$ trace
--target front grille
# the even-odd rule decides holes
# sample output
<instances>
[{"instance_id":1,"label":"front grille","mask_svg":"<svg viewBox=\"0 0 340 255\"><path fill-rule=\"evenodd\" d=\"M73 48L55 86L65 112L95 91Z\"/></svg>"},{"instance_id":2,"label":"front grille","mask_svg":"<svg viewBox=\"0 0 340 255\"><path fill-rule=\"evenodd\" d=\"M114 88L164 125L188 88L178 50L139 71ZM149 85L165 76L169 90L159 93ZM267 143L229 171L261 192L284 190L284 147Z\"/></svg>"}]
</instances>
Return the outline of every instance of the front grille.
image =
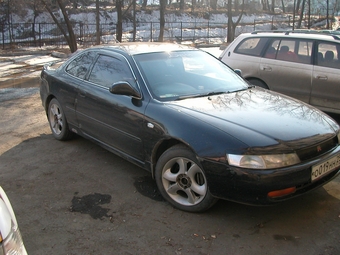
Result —
<instances>
[{"instance_id":1,"label":"front grille","mask_svg":"<svg viewBox=\"0 0 340 255\"><path fill-rule=\"evenodd\" d=\"M334 148L338 145L337 137L334 137L334 138L317 144L309 147L297 150L297 153L301 161L303 161L315 158L321 155L326 153Z\"/></svg>"}]
</instances>

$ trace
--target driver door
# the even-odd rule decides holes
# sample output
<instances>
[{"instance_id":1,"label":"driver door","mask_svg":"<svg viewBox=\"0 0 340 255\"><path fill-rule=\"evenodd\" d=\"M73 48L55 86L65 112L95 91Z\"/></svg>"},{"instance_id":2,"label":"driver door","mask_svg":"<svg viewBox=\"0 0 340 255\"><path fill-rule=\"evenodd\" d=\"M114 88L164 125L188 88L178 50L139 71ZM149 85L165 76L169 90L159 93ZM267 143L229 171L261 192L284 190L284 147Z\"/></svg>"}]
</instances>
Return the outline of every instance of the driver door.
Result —
<instances>
[{"instance_id":1,"label":"driver door","mask_svg":"<svg viewBox=\"0 0 340 255\"><path fill-rule=\"evenodd\" d=\"M85 135L99 142L113 150L138 161L143 161L144 154L143 151L143 145L141 137L141 131L144 120L144 113L146 104L142 100L138 100L128 96L121 95L117 95L110 93L109 88L113 83L120 81L127 81L133 86L138 87L133 74L125 58L115 55L98 55L97 59L85 83L81 84L78 89L76 112L79 126Z\"/></svg>"}]
</instances>

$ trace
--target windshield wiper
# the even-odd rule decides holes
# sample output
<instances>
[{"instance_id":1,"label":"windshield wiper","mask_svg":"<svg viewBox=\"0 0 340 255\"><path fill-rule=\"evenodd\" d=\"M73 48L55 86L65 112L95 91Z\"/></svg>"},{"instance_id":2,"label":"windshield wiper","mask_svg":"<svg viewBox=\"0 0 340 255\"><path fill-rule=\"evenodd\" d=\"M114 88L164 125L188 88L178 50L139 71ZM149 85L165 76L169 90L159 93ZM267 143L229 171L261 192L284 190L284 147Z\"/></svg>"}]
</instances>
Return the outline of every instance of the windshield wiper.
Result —
<instances>
[{"instance_id":1,"label":"windshield wiper","mask_svg":"<svg viewBox=\"0 0 340 255\"><path fill-rule=\"evenodd\" d=\"M252 88L254 87L249 86L249 87L238 89L226 92L229 93L233 93L242 91L247 90Z\"/></svg>"},{"instance_id":2,"label":"windshield wiper","mask_svg":"<svg viewBox=\"0 0 340 255\"><path fill-rule=\"evenodd\" d=\"M177 97L176 100L181 100L191 98L205 97L217 95L228 93L233 93L249 89L254 88L252 87L246 87L248 88L244 88L228 91L214 91L206 93L200 94L185 95Z\"/></svg>"},{"instance_id":3,"label":"windshield wiper","mask_svg":"<svg viewBox=\"0 0 340 255\"><path fill-rule=\"evenodd\" d=\"M186 95L180 96L176 99L179 100L191 98L194 98L203 97L217 95L227 93L226 91L214 91L216 92L212 92L200 94Z\"/></svg>"},{"instance_id":4,"label":"windshield wiper","mask_svg":"<svg viewBox=\"0 0 340 255\"><path fill-rule=\"evenodd\" d=\"M210 96L222 94L227 93L229 92L223 91L213 91L215 92L210 92L206 94L202 95L205 96Z\"/></svg>"},{"instance_id":5,"label":"windshield wiper","mask_svg":"<svg viewBox=\"0 0 340 255\"><path fill-rule=\"evenodd\" d=\"M177 100L181 100L191 98L201 97L203 95L201 94L195 94L191 95L187 95L179 96L175 99Z\"/></svg>"}]
</instances>

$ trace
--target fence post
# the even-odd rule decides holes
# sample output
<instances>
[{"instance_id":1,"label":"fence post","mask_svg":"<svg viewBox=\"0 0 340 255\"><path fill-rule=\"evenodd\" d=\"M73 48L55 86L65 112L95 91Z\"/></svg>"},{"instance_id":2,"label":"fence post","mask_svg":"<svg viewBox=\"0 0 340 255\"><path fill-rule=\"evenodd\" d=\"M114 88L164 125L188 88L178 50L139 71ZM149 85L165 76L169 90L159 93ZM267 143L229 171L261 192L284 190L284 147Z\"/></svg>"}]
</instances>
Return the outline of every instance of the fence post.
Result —
<instances>
[{"instance_id":1,"label":"fence post","mask_svg":"<svg viewBox=\"0 0 340 255\"><path fill-rule=\"evenodd\" d=\"M180 29L181 27L180 32L180 41L184 40L183 39L182 35L183 37L183 22L180 23Z\"/></svg>"},{"instance_id":2,"label":"fence post","mask_svg":"<svg viewBox=\"0 0 340 255\"><path fill-rule=\"evenodd\" d=\"M193 38L193 44L195 40L196 26L196 19L195 21L194 31Z\"/></svg>"},{"instance_id":3,"label":"fence post","mask_svg":"<svg viewBox=\"0 0 340 255\"><path fill-rule=\"evenodd\" d=\"M2 38L2 48L5 49L5 45L4 34L4 26L5 25L1 24L1 28Z\"/></svg>"},{"instance_id":4,"label":"fence post","mask_svg":"<svg viewBox=\"0 0 340 255\"><path fill-rule=\"evenodd\" d=\"M208 31L207 30L208 34L207 32L208 39L208 43L210 44L210 34L209 36L210 28L210 24L208 20L208 29L207 27Z\"/></svg>"},{"instance_id":5,"label":"fence post","mask_svg":"<svg viewBox=\"0 0 340 255\"><path fill-rule=\"evenodd\" d=\"M84 27L83 29L83 24L81 21L79 24L79 42L82 46L83 45L85 44L83 36L83 31Z\"/></svg>"},{"instance_id":6,"label":"fence post","mask_svg":"<svg viewBox=\"0 0 340 255\"><path fill-rule=\"evenodd\" d=\"M151 36L150 40L152 43L153 39L153 22L151 22L150 25L150 38Z\"/></svg>"},{"instance_id":7,"label":"fence post","mask_svg":"<svg viewBox=\"0 0 340 255\"><path fill-rule=\"evenodd\" d=\"M39 34L39 47L41 48L42 47L41 34L41 23L38 24Z\"/></svg>"}]
</instances>

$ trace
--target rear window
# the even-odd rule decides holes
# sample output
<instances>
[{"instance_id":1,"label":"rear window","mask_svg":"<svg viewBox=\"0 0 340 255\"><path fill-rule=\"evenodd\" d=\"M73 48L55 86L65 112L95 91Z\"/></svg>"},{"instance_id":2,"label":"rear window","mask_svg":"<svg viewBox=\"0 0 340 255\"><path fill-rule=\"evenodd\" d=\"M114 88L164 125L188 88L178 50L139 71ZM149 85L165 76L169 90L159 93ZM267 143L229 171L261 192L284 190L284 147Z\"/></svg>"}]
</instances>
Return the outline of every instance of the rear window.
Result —
<instances>
[{"instance_id":1,"label":"rear window","mask_svg":"<svg viewBox=\"0 0 340 255\"><path fill-rule=\"evenodd\" d=\"M236 53L254 56L261 56L262 51L268 41L268 38L260 37L261 38L251 37L253 38L248 38L244 40L239 44L235 50Z\"/></svg>"}]
</instances>

